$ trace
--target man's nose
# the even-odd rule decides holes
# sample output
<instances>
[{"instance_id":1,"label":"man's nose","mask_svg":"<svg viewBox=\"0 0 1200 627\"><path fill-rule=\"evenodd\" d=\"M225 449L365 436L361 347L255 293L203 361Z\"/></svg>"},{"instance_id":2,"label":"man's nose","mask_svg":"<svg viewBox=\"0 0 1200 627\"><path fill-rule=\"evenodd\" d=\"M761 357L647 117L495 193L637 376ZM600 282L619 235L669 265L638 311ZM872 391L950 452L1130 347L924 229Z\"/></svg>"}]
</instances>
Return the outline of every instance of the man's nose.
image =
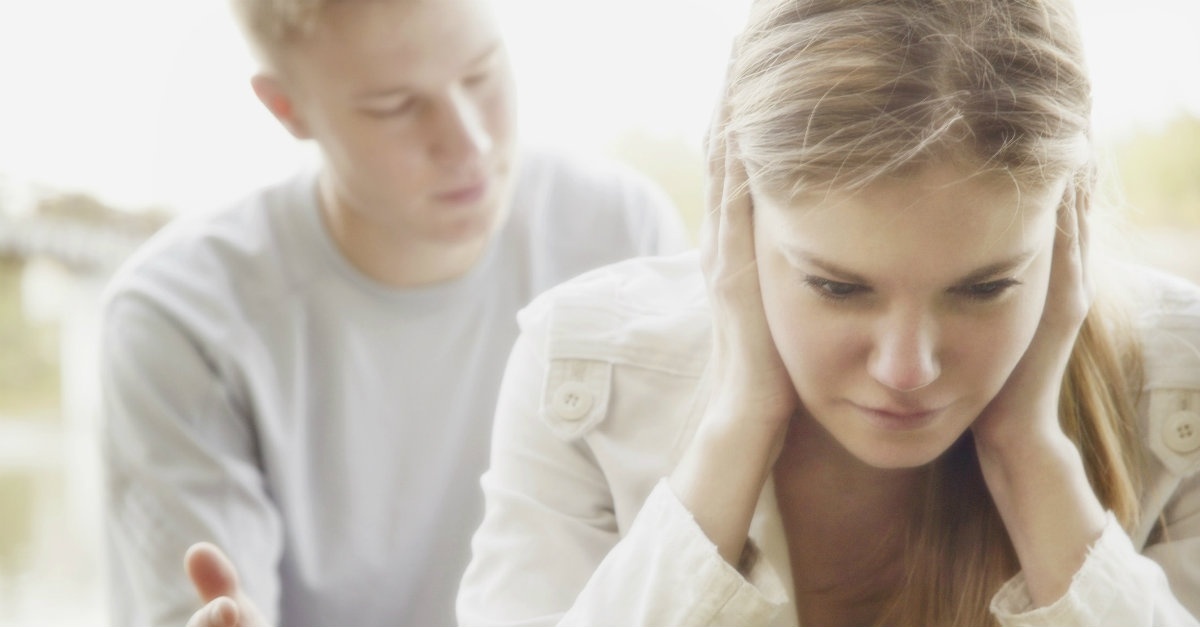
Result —
<instances>
[{"instance_id":1,"label":"man's nose","mask_svg":"<svg viewBox=\"0 0 1200 627\"><path fill-rule=\"evenodd\" d=\"M493 140L486 126L484 116L479 104L468 90L459 88L452 91L440 108L434 141L434 156L440 161L456 165L472 161L488 153L492 147Z\"/></svg>"}]
</instances>

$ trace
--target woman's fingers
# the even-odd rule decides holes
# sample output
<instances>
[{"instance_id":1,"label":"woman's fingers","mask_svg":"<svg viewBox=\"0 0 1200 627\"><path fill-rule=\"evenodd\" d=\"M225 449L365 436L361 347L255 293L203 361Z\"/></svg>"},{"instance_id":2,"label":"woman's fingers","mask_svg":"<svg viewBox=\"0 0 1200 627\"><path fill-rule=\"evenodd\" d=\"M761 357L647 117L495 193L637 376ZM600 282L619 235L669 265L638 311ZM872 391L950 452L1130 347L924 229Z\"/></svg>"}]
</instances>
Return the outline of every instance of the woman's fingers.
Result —
<instances>
[{"instance_id":1,"label":"woman's fingers","mask_svg":"<svg viewBox=\"0 0 1200 627\"><path fill-rule=\"evenodd\" d=\"M754 235L754 208L748 185L748 175L735 133L729 127L731 113L727 77L726 90L714 115L707 140L706 201L708 211L701 242L701 261L712 307L713 329L713 353L710 363L718 383L713 392L712 406L723 407L730 417L750 410L772 426L782 425L795 409L795 392L771 336L763 306Z\"/></svg>"},{"instance_id":2,"label":"woman's fingers","mask_svg":"<svg viewBox=\"0 0 1200 627\"><path fill-rule=\"evenodd\" d=\"M1076 227L1076 245L1080 267L1080 282L1084 290L1085 295L1089 308L1094 298L1094 291L1089 272L1090 268L1090 244L1089 215L1086 206L1082 204L1082 200L1075 195L1071 207Z\"/></svg>"},{"instance_id":3,"label":"woman's fingers","mask_svg":"<svg viewBox=\"0 0 1200 627\"><path fill-rule=\"evenodd\" d=\"M747 186L747 175L737 150L736 139L730 135L728 127L730 113L728 95L728 81L725 88L713 117L706 142L707 153L706 202L708 211L702 235L702 260L705 271L714 285L724 291L731 289L730 282L736 282L736 276L754 263L751 209Z\"/></svg>"},{"instance_id":4,"label":"woman's fingers","mask_svg":"<svg viewBox=\"0 0 1200 627\"><path fill-rule=\"evenodd\" d=\"M705 202L706 206L706 213L701 232L700 245L702 264L706 272L711 272L716 261L723 203L726 185L726 165L727 149L725 137L728 114L727 106L724 96L719 103L705 141L705 148L707 159L705 176L706 188Z\"/></svg>"},{"instance_id":5,"label":"woman's fingers","mask_svg":"<svg viewBox=\"0 0 1200 627\"><path fill-rule=\"evenodd\" d=\"M1027 441L1033 423L1057 429L1057 408L1062 378L1081 325L1090 307L1091 299L1086 280L1087 219L1070 196L1057 211L1049 281L1043 313L1037 329L1029 346L1002 389L974 425L977 443L983 444Z\"/></svg>"},{"instance_id":6,"label":"woman's fingers","mask_svg":"<svg viewBox=\"0 0 1200 627\"><path fill-rule=\"evenodd\" d=\"M1093 296L1087 273L1088 231L1087 216L1072 194L1058 211L1056 237L1051 268L1050 282L1043 325L1051 327L1045 331L1055 334L1068 334L1073 338L1091 305Z\"/></svg>"},{"instance_id":7,"label":"woman's fingers","mask_svg":"<svg viewBox=\"0 0 1200 627\"><path fill-rule=\"evenodd\" d=\"M720 95L713 113L703 147L706 157L705 177L706 181L706 213L700 236L702 268L710 275L716 261L722 218L722 213L728 187L730 183L728 179L728 160L730 153L728 142L730 111L730 75L737 56L733 50L730 55Z\"/></svg>"},{"instance_id":8,"label":"woman's fingers","mask_svg":"<svg viewBox=\"0 0 1200 627\"><path fill-rule=\"evenodd\" d=\"M752 269L755 263L753 232L752 203L748 192L747 175L744 167L736 152L736 146L732 140L727 140L724 167L725 176L722 194L717 239L721 272L725 280L732 280ZM757 293L757 280L753 291Z\"/></svg>"}]
</instances>

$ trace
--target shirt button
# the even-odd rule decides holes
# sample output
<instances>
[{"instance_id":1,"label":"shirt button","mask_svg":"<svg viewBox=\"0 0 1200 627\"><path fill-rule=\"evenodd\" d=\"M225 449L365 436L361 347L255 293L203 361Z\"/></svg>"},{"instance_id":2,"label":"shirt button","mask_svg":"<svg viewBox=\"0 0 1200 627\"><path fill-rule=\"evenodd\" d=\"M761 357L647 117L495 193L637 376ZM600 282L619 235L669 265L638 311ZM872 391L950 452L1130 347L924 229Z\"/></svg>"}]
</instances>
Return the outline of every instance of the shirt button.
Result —
<instances>
[{"instance_id":1,"label":"shirt button","mask_svg":"<svg viewBox=\"0 0 1200 627\"><path fill-rule=\"evenodd\" d=\"M588 414L594 403L594 395L586 385L577 381L568 381L559 386L554 395L553 406L556 413L565 420L573 421L581 419Z\"/></svg>"},{"instance_id":2,"label":"shirt button","mask_svg":"<svg viewBox=\"0 0 1200 627\"><path fill-rule=\"evenodd\" d=\"M1169 416L1164 426L1165 430L1163 435L1165 444L1174 452L1184 454L1193 452L1200 448L1200 414L1185 410L1175 412Z\"/></svg>"}]
</instances>

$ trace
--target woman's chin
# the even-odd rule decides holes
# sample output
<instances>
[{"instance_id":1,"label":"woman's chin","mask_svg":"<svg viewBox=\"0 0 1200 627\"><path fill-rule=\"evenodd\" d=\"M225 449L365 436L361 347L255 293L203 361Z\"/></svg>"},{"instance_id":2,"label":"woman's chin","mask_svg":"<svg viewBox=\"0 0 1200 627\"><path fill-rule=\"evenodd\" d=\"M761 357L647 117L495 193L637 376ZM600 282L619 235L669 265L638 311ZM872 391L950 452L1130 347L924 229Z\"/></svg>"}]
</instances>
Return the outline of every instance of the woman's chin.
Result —
<instances>
[{"instance_id":1,"label":"woman's chin","mask_svg":"<svg viewBox=\"0 0 1200 627\"><path fill-rule=\"evenodd\" d=\"M923 467L935 461L953 445L955 439L944 442L938 441L884 441L843 443L849 452L862 463L880 470L905 470Z\"/></svg>"}]
</instances>

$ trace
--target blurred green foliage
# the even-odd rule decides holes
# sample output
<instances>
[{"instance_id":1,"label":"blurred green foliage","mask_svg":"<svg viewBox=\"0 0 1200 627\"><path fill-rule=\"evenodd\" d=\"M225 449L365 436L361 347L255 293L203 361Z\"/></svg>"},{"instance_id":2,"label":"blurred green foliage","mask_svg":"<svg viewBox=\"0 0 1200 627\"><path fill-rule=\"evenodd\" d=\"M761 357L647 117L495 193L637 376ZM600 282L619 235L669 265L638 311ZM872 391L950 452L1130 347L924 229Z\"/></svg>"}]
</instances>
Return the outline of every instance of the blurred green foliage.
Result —
<instances>
[{"instance_id":1,"label":"blurred green foliage","mask_svg":"<svg viewBox=\"0 0 1200 627\"><path fill-rule=\"evenodd\" d=\"M647 175L664 189L680 212L686 227L694 240L702 220L704 208L703 171L702 155L698 147L679 136L661 136L638 130L633 130L618 136L608 149L611 155Z\"/></svg>"},{"instance_id":2,"label":"blurred green foliage","mask_svg":"<svg viewBox=\"0 0 1200 627\"><path fill-rule=\"evenodd\" d=\"M1117 143L1111 149L1129 221L1138 226L1200 228L1200 118L1192 115L1179 115L1157 131L1140 133Z\"/></svg>"},{"instance_id":3,"label":"blurred green foliage","mask_svg":"<svg viewBox=\"0 0 1200 627\"><path fill-rule=\"evenodd\" d=\"M0 260L0 348L0 419L45 420L57 416L59 376L56 332L52 329L35 328L25 320L20 301L20 288L22 265L12 260ZM34 520L32 514L35 497L35 478L27 473L7 473L0 466L0 581L12 578L24 568Z\"/></svg>"},{"instance_id":4,"label":"blurred green foliage","mask_svg":"<svg viewBox=\"0 0 1200 627\"><path fill-rule=\"evenodd\" d=\"M57 416L59 401L59 347L57 329L42 325L36 325L26 320L21 303L21 277L23 264L10 260L0 260L0 358L0 417L27 419L47 419Z\"/></svg>"},{"instance_id":5,"label":"blurred green foliage","mask_svg":"<svg viewBox=\"0 0 1200 627\"><path fill-rule=\"evenodd\" d=\"M23 553L27 550L32 531L33 517L29 514L33 511L35 496L35 480L30 474L10 474L0 471L0 582L10 579L21 571L28 556Z\"/></svg>"}]
</instances>

